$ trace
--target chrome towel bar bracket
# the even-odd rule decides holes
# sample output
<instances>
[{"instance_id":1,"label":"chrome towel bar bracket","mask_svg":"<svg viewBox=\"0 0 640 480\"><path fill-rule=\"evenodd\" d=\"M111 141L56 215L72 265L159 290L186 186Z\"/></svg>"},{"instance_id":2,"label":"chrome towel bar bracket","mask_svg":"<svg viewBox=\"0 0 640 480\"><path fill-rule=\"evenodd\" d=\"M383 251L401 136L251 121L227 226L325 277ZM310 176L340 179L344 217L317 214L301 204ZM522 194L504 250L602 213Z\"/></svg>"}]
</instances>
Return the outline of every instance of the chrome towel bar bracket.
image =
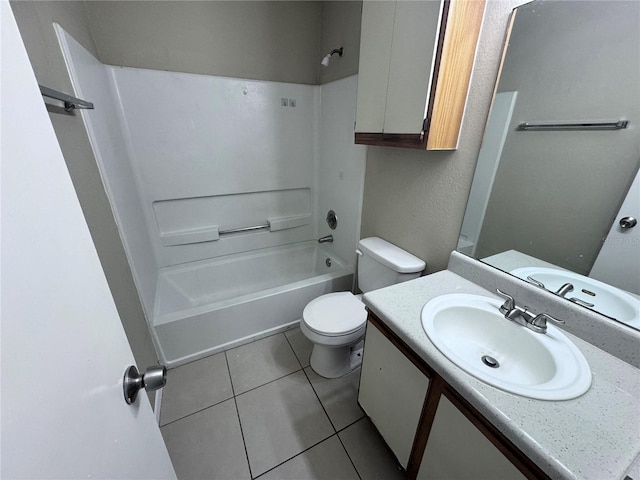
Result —
<instances>
[{"instance_id":1,"label":"chrome towel bar bracket","mask_svg":"<svg viewBox=\"0 0 640 480\"><path fill-rule=\"evenodd\" d=\"M42 96L58 100L63 102L65 111L70 112L76 109L94 109L93 103L77 98L55 90L41 85L39 86Z\"/></svg>"}]
</instances>

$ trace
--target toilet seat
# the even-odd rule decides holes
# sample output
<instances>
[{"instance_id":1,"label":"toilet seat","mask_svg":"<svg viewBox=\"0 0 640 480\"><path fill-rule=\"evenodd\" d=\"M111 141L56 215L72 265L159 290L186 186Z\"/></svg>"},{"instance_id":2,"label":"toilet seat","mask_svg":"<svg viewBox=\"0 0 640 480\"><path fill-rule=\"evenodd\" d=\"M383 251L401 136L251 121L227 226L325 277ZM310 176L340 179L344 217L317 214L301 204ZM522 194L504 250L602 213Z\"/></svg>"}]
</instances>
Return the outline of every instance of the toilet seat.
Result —
<instances>
[{"instance_id":1,"label":"toilet seat","mask_svg":"<svg viewBox=\"0 0 640 480\"><path fill-rule=\"evenodd\" d=\"M331 337L337 337L349 335L362 329L366 321L367 315L364 304L355 296L350 292L337 292L320 296L308 303L303 312L303 321L307 328L313 332L319 335Z\"/></svg>"}]
</instances>

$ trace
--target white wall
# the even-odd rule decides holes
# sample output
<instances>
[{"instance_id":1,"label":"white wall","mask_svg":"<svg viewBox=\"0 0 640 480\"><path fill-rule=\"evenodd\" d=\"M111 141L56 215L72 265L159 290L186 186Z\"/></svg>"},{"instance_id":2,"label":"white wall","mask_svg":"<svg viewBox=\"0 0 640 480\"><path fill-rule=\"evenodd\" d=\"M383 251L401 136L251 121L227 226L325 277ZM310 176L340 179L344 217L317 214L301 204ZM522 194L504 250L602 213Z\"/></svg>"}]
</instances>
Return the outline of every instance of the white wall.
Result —
<instances>
[{"instance_id":1,"label":"white wall","mask_svg":"<svg viewBox=\"0 0 640 480\"><path fill-rule=\"evenodd\" d=\"M320 87L105 66L61 30L77 93L95 102L96 110L83 113L94 149L147 314L151 318L156 280L159 268L235 253L314 239L320 234L334 233L335 241L331 248L353 266L359 230L364 178L365 147L353 145L357 76L352 76ZM300 225L277 231L259 231L208 238L206 232L264 224L269 217L302 217ZM338 213L339 228L331 233L323 221L329 208ZM287 99L288 106L282 106L282 99Z\"/></svg>"},{"instance_id":2,"label":"white wall","mask_svg":"<svg viewBox=\"0 0 640 480\"><path fill-rule=\"evenodd\" d=\"M366 155L367 150L365 146L354 144L353 130L355 120L357 89L357 75L339 80L320 86L321 114L319 137L317 179L319 192L317 218L319 235L333 234L334 242L330 248L353 267L356 260L355 249L359 240ZM338 227L332 231L325 222L325 217L330 208L336 212L338 220Z\"/></svg>"},{"instance_id":3,"label":"white wall","mask_svg":"<svg viewBox=\"0 0 640 480\"><path fill-rule=\"evenodd\" d=\"M504 145L509 129L511 119L517 96L517 92L500 92L495 95L486 128L482 146L480 150L467 205L461 229L460 238L457 250L463 253L473 256L475 255L475 248L485 216L487 206Z\"/></svg>"},{"instance_id":4,"label":"white wall","mask_svg":"<svg viewBox=\"0 0 640 480\"><path fill-rule=\"evenodd\" d=\"M131 159L139 187L150 236L160 267L261 248L312 239L314 234L312 224L275 232L261 231L222 237L218 240L178 245L163 245L161 235L200 231L217 227L221 230L264 224L269 217L311 216L315 137L317 129L318 88L314 86L237 79L139 69L110 67L116 85L132 150ZM295 99L296 107L281 106L282 98Z\"/></svg>"},{"instance_id":5,"label":"white wall","mask_svg":"<svg viewBox=\"0 0 640 480\"><path fill-rule=\"evenodd\" d=\"M116 97L113 92L107 68L81 45L56 24L56 30L77 96L91 100L95 106L95 110L83 110L82 115L118 227L119 231L142 303L148 319L151 313L157 279L157 262L150 247L151 241L147 231L137 186L135 182L128 151L126 137L123 131Z\"/></svg>"}]
</instances>

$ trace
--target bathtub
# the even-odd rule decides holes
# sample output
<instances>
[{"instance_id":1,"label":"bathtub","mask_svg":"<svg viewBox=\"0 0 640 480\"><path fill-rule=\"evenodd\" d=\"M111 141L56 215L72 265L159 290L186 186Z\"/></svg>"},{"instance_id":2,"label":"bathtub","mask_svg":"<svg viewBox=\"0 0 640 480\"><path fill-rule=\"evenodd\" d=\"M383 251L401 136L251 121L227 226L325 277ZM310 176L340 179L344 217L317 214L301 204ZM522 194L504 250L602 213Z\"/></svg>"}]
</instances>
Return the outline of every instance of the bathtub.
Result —
<instances>
[{"instance_id":1,"label":"bathtub","mask_svg":"<svg viewBox=\"0 0 640 480\"><path fill-rule=\"evenodd\" d=\"M163 364L173 367L291 328L297 324L307 303L322 294L351 289L353 274L344 261L314 241L226 256L162 269L158 278L153 316L153 331Z\"/></svg>"}]
</instances>

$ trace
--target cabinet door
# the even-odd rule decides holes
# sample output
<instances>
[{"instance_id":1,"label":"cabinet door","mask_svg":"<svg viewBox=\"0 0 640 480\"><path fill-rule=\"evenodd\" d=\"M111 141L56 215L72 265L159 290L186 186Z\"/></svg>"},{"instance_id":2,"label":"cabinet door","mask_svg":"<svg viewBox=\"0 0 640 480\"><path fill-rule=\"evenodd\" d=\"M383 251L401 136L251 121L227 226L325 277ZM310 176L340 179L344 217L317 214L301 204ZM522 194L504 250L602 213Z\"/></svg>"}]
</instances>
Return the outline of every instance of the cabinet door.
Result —
<instances>
[{"instance_id":1,"label":"cabinet door","mask_svg":"<svg viewBox=\"0 0 640 480\"><path fill-rule=\"evenodd\" d=\"M387 90L388 86L391 51L396 1L364 1L362 6L361 33L357 98L356 131L379 133L383 132Z\"/></svg>"},{"instance_id":2,"label":"cabinet door","mask_svg":"<svg viewBox=\"0 0 640 480\"><path fill-rule=\"evenodd\" d=\"M366 133L421 134L432 73L441 14L441 1L418 0L414 1L376 1L363 3L359 68L356 131Z\"/></svg>"},{"instance_id":3,"label":"cabinet door","mask_svg":"<svg viewBox=\"0 0 640 480\"><path fill-rule=\"evenodd\" d=\"M517 480L526 478L445 396L441 396L417 478L419 480L442 479L453 480L482 479L501 480Z\"/></svg>"},{"instance_id":4,"label":"cabinet door","mask_svg":"<svg viewBox=\"0 0 640 480\"><path fill-rule=\"evenodd\" d=\"M421 134L427 108L428 96L433 75L433 69L440 24L442 1L400 1L396 4L390 62L383 133L389 134Z\"/></svg>"},{"instance_id":5,"label":"cabinet door","mask_svg":"<svg viewBox=\"0 0 640 480\"><path fill-rule=\"evenodd\" d=\"M368 323L365 339L364 356L360 379L359 402L403 467L407 467L429 382L428 378L389 341L373 324Z\"/></svg>"}]
</instances>

